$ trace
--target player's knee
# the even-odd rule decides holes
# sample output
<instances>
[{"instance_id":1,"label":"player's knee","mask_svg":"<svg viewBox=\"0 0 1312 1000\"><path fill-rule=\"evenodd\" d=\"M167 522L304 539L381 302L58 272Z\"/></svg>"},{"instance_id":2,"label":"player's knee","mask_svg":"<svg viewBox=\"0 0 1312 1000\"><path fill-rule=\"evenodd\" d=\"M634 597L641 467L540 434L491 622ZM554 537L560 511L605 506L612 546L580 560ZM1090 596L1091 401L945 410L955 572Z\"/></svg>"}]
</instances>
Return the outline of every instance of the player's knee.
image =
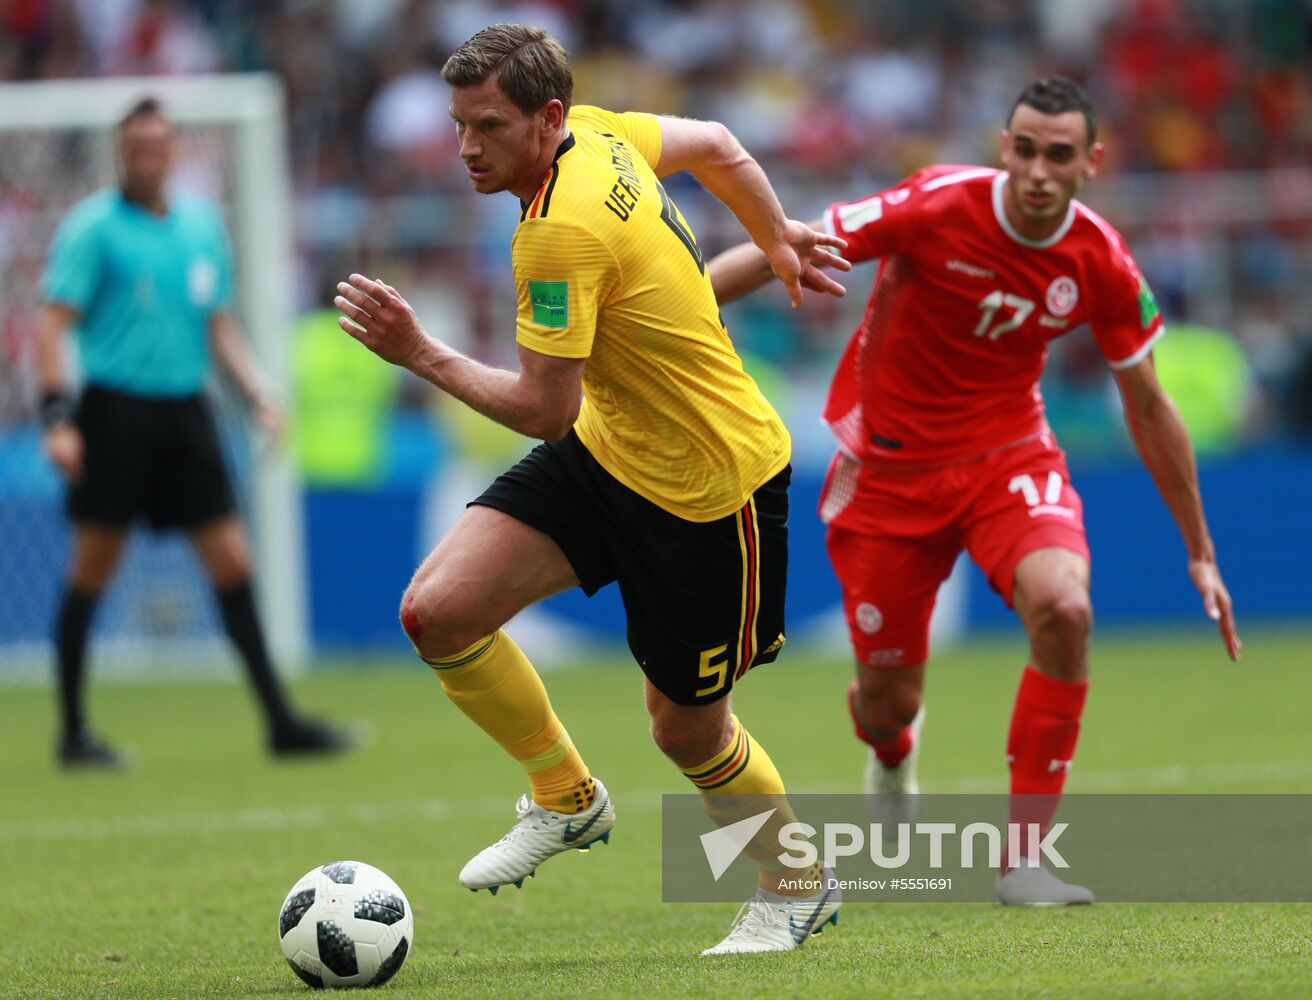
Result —
<instances>
[{"instance_id":1,"label":"player's knee","mask_svg":"<svg viewBox=\"0 0 1312 1000\"><path fill-rule=\"evenodd\" d=\"M449 657L461 652L495 629L485 627L468 613L463 613L451 595L439 586L429 582L414 581L407 589L402 599L399 615L403 629L421 657L430 661Z\"/></svg>"},{"instance_id":2,"label":"player's knee","mask_svg":"<svg viewBox=\"0 0 1312 1000\"><path fill-rule=\"evenodd\" d=\"M867 669L859 673L856 700L856 708L864 727L872 731L890 729L895 732L913 721L920 708L922 692L917 666L907 668Z\"/></svg>"},{"instance_id":3,"label":"player's knee","mask_svg":"<svg viewBox=\"0 0 1312 1000\"><path fill-rule=\"evenodd\" d=\"M651 736L658 749L668 757L674 758L684 756L688 749L691 740L686 732L680 732L678 727L674 725L659 715L654 715L651 721Z\"/></svg>"},{"instance_id":4,"label":"player's knee","mask_svg":"<svg viewBox=\"0 0 1312 1000\"><path fill-rule=\"evenodd\" d=\"M244 545L238 545L231 550L222 564L216 571L215 576L221 578L220 582L228 582L232 585L237 585L250 579L251 573L251 565L248 551Z\"/></svg>"},{"instance_id":5,"label":"player's knee","mask_svg":"<svg viewBox=\"0 0 1312 1000\"><path fill-rule=\"evenodd\" d=\"M922 703L919 689L903 689L891 687L882 690L877 696L862 694L856 700L857 713L863 729L872 737L878 739L889 738L914 721Z\"/></svg>"},{"instance_id":6,"label":"player's knee","mask_svg":"<svg viewBox=\"0 0 1312 1000\"><path fill-rule=\"evenodd\" d=\"M911 724L915 719L921 707L921 700L919 692L900 693L896 698L890 700L886 713L886 722L891 723L891 727L899 730Z\"/></svg>"},{"instance_id":7,"label":"player's knee","mask_svg":"<svg viewBox=\"0 0 1312 1000\"><path fill-rule=\"evenodd\" d=\"M660 714L652 716L651 732L653 740L662 753L676 765L684 769L696 766L714 756L716 752L714 734L706 733L684 721Z\"/></svg>"},{"instance_id":8,"label":"player's knee","mask_svg":"<svg viewBox=\"0 0 1312 1000\"><path fill-rule=\"evenodd\" d=\"M81 593L89 595L98 595L104 590L108 583L113 569L112 565L87 565L79 564L73 568L69 578L70 586Z\"/></svg>"},{"instance_id":9,"label":"player's knee","mask_svg":"<svg viewBox=\"0 0 1312 1000\"><path fill-rule=\"evenodd\" d=\"M401 625L411 642L417 644L420 640L424 631L423 624L418 611L418 601L412 589L407 589L402 600L399 613Z\"/></svg>"},{"instance_id":10,"label":"player's knee","mask_svg":"<svg viewBox=\"0 0 1312 1000\"><path fill-rule=\"evenodd\" d=\"M75 559L69 577L69 582L72 587L86 594L99 594L109 585L118 566L117 549L113 552L100 552L89 554L79 553Z\"/></svg>"},{"instance_id":11,"label":"player's knee","mask_svg":"<svg viewBox=\"0 0 1312 1000\"><path fill-rule=\"evenodd\" d=\"M1035 604L1033 617L1038 628L1045 632L1071 639L1082 639L1088 636L1092 626L1093 617L1092 606L1087 592L1081 588L1070 587L1052 591L1042 596Z\"/></svg>"},{"instance_id":12,"label":"player's knee","mask_svg":"<svg viewBox=\"0 0 1312 1000\"><path fill-rule=\"evenodd\" d=\"M210 574L211 582L215 589L222 592L234 589L250 582L251 577L249 564L243 561L235 561L221 565L212 566Z\"/></svg>"},{"instance_id":13,"label":"player's knee","mask_svg":"<svg viewBox=\"0 0 1312 1000\"><path fill-rule=\"evenodd\" d=\"M201 557L212 584L220 591L229 590L250 581L251 563L249 548L244 530L234 516L228 516L215 523L204 526L192 532L192 541Z\"/></svg>"}]
</instances>

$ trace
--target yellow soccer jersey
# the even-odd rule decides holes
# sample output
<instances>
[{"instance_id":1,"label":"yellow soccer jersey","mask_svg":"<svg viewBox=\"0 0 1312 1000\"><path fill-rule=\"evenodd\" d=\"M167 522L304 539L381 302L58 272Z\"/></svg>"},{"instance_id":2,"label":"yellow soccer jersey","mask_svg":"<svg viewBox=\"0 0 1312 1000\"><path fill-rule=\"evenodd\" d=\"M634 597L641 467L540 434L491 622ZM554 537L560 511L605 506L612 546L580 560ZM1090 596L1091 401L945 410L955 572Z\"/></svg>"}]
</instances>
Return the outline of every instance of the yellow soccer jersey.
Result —
<instances>
[{"instance_id":1,"label":"yellow soccer jersey","mask_svg":"<svg viewBox=\"0 0 1312 1000\"><path fill-rule=\"evenodd\" d=\"M549 357L587 358L583 376L584 398L575 430L591 454L617 480L672 514L698 523L727 516L743 506L753 492L788 463L791 444L786 428L743 367L719 318L718 309L697 241L652 171L660 153L660 128L655 116L575 106L567 119L570 131L539 191L523 208L511 249L518 297L517 342Z\"/></svg>"}]
</instances>

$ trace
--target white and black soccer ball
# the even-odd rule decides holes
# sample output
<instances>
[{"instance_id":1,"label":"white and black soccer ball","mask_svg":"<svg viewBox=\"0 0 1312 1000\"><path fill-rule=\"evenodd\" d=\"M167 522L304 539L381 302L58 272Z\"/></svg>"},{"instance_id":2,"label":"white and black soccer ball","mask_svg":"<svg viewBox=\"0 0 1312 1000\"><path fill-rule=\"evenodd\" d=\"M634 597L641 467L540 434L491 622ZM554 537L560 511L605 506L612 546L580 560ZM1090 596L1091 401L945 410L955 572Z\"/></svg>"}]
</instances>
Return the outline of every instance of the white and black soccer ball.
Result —
<instances>
[{"instance_id":1,"label":"white and black soccer ball","mask_svg":"<svg viewBox=\"0 0 1312 1000\"><path fill-rule=\"evenodd\" d=\"M400 969L413 945L413 913L403 891L388 875L371 865L354 861L340 861L313 868L295 883L281 907L278 930L282 951L295 973L311 987L368 987L383 984Z\"/></svg>"}]
</instances>

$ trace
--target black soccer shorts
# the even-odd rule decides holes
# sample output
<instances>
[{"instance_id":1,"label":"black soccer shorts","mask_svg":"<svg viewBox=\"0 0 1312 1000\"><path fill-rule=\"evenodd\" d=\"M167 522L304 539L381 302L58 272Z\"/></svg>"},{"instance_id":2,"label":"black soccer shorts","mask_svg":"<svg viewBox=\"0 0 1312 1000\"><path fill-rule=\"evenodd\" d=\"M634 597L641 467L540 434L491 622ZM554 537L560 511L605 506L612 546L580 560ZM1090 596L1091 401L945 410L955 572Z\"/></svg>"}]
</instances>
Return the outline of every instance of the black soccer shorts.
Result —
<instances>
[{"instance_id":1,"label":"black soccer shorts","mask_svg":"<svg viewBox=\"0 0 1312 1000\"><path fill-rule=\"evenodd\" d=\"M90 385L82 394L74 420L85 441L84 474L69 487L67 509L71 520L115 527L126 526L138 517L145 517L153 528L196 527L233 512L234 504L213 419L202 395L168 399L144 397Z\"/></svg>"},{"instance_id":2,"label":"black soccer shorts","mask_svg":"<svg viewBox=\"0 0 1312 1000\"><path fill-rule=\"evenodd\" d=\"M496 509L552 537L568 559L587 595L616 580L626 611L629 648L649 680L667 697L681 705L707 704L722 698L753 665L774 661L785 640L784 609L787 564L788 466L757 490L739 512L702 524L672 515L619 482L602 467L571 430L564 440L542 443L471 502Z\"/></svg>"}]
</instances>

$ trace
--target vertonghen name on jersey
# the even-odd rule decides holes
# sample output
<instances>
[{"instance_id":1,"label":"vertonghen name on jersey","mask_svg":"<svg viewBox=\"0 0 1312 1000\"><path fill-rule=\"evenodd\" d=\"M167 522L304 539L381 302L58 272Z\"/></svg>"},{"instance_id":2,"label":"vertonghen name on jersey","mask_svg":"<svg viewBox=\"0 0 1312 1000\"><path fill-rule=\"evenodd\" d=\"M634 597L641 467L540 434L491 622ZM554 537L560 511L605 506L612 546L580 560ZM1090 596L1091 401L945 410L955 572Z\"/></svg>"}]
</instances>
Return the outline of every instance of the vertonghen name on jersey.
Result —
<instances>
[{"instance_id":1,"label":"vertonghen name on jersey","mask_svg":"<svg viewBox=\"0 0 1312 1000\"><path fill-rule=\"evenodd\" d=\"M623 221L628 221L631 212L636 206L642 191L642 186L634 165L631 154L625 145L612 137L607 136L612 154L612 163L616 168L617 179L605 202L605 206Z\"/></svg>"}]
</instances>

